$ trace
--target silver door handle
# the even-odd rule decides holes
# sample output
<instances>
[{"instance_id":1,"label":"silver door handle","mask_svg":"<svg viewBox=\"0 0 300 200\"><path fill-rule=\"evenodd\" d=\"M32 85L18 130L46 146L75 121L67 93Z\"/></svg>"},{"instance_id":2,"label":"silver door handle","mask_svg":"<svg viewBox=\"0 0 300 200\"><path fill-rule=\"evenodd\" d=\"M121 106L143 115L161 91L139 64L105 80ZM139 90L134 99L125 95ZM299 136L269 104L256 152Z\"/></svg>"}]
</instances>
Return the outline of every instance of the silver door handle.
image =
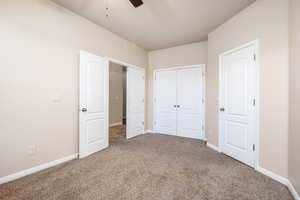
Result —
<instances>
[{"instance_id":1,"label":"silver door handle","mask_svg":"<svg viewBox=\"0 0 300 200\"><path fill-rule=\"evenodd\" d=\"M81 111L83 112L87 112L87 108L82 108Z\"/></svg>"}]
</instances>

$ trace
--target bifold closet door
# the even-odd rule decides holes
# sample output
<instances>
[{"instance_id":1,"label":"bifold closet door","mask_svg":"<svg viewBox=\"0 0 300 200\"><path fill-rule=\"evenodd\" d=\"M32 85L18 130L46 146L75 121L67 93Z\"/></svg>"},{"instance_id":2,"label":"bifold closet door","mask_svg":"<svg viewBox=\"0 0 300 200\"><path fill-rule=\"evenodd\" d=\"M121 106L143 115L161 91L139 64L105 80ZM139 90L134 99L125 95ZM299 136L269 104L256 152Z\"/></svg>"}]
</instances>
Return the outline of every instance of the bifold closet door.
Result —
<instances>
[{"instance_id":1,"label":"bifold closet door","mask_svg":"<svg viewBox=\"0 0 300 200\"><path fill-rule=\"evenodd\" d=\"M156 115L156 119L154 123L154 130L159 133L173 135L177 135L177 107L176 109L177 101L177 70L168 70L166 71L162 71L156 72L155 83L155 87L156 95L155 93Z\"/></svg>"},{"instance_id":2,"label":"bifold closet door","mask_svg":"<svg viewBox=\"0 0 300 200\"><path fill-rule=\"evenodd\" d=\"M203 113L204 109L203 90L203 68L189 68L183 69L178 71L177 90L177 102L178 106L177 117L177 135L179 136L199 139L203 139Z\"/></svg>"}]
</instances>

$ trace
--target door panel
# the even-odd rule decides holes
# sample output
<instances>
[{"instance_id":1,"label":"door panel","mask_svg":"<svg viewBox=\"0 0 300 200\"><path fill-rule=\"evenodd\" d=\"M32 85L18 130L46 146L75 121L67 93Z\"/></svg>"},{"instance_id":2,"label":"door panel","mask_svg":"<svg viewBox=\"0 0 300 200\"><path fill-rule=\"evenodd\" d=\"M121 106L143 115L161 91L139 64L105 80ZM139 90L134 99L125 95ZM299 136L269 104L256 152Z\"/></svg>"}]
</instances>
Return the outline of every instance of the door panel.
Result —
<instances>
[{"instance_id":1,"label":"door panel","mask_svg":"<svg viewBox=\"0 0 300 200\"><path fill-rule=\"evenodd\" d=\"M86 78L87 102L87 109L89 114L96 113L103 113L105 105L104 106L105 100L104 102L105 89L105 85L103 84L105 80L105 76L104 67L100 65L102 61L98 60L89 60L87 63L86 71L86 75L87 79Z\"/></svg>"},{"instance_id":2,"label":"door panel","mask_svg":"<svg viewBox=\"0 0 300 200\"><path fill-rule=\"evenodd\" d=\"M238 122L230 121L226 121L225 126L226 131L225 131L227 134L225 139L225 143L231 147L241 151L246 151L247 149L247 124L243 124Z\"/></svg>"},{"instance_id":3,"label":"door panel","mask_svg":"<svg viewBox=\"0 0 300 200\"><path fill-rule=\"evenodd\" d=\"M202 129L203 125L203 115L204 109L203 102L203 79L202 81L203 73L203 68L188 68L184 69L178 71L178 92L177 96L178 102L179 107L177 108L178 112L178 121L177 119L178 129L177 134L178 136L194 138L200 139L204 138Z\"/></svg>"},{"instance_id":4,"label":"door panel","mask_svg":"<svg viewBox=\"0 0 300 200\"><path fill-rule=\"evenodd\" d=\"M177 107L176 109L177 101L177 70L168 70L166 71L162 71L156 72L155 89L156 92L155 97L156 111L155 116L156 114L156 120L154 124L154 128L155 132L159 133L172 135L176 135L177 131Z\"/></svg>"},{"instance_id":5,"label":"door panel","mask_svg":"<svg viewBox=\"0 0 300 200\"><path fill-rule=\"evenodd\" d=\"M98 135L98 130L103 130L104 128L104 121L103 119L99 119L95 118L96 119L91 119L87 121L87 143L90 144L91 144L100 140L104 140L103 135L99 134Z\"/></svg>"},{"instance_id":6,"label":"door panel","mask_svg":"<svg viewBox=\"0 0 300 200\"><path fill-rule=\"evenodd\" d=\"M96 152L108 147L108 105L107 107L108 93L107 89L108 87L108 63L105 59L85 52L81 52L80 57L80 125L79 157L82 158Z\"/></svg>"},{"instance_id":7,"label":"door panel","mask_svg":"<svg viewBox=\"0 0 300 200\"><path fill-rule=\"evenodd\" d=\"M145 107L145 75L144 71L131 68L128 68L127 71L127 109L127 128L126 132L127 138L131 138L139 135L144 134L144 129Z\"/></svg>"},{"instance_id":8,"label":"door panel","mask_svg":"<svg viewBox=\"0 0 300 200\"><path fill-rule=\"evenodd\" d=\"M234 115L245 116L247 115L247 82L247 63L246 65L247 60L239 59L235 60L234 58L229 64L227 67L227 71L225 75L226 77L226 107L228 111L228 114ZM245 59L247 59L246 56Z\"/></svg>"},{"instance_id":9,"label":"door panel","mask_svg":"<svg viewBox=\"0 0 300 200\"><path fill-rule=\"evenodd\" d=\"M221 80L221 100L220 104L225 110L220 113L220 129L221 139L220 143L222 152L250 166L254 167L254 154L253 150L255 126L255 108L253 104L255 97L256 86L255 81L255 64L253 59L254 51L254 46L250 46L226 55L222 57Z\"/></svg>"}]
</instances>

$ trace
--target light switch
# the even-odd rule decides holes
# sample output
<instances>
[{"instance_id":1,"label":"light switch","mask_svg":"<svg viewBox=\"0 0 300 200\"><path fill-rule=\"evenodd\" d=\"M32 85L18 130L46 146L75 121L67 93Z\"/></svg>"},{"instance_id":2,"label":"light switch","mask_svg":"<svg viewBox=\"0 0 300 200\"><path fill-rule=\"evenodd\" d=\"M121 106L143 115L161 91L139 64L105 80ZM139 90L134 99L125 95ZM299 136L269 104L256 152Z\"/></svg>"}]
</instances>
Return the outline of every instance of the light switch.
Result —
<instances>
[{"instance_id":1,"label":"light switch","mask_svg":"<svg viewBox=\"0 0 300 200\"><path fill-rule=\"evenodd\" d=\"M55 103L59 103L63 100L62 99L61 95L54 95L51 99L52 102Z\"/></svg>"}]
</instances>

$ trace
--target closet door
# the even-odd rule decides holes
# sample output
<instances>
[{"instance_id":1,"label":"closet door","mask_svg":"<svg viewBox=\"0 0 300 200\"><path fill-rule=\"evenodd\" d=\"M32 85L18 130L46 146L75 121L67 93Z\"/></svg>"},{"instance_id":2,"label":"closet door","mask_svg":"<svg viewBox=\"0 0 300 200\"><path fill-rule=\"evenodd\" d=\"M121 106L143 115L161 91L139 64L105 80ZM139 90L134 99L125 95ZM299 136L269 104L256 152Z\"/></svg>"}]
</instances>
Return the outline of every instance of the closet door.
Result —
<instances>
[{"instance_id":1,"label":"closet door","mask_svg":"<svg viewBox=\"0 0 300 200\"><path fill-rule=\"evenodd\" d=\"M178 123L177 135L179 136L200 139L204 138L202 129L203 125L203 114L204 110L203 95L203 68L189 68L185 69L178 70L178 92L177 96L178 112L177 125Z\"/></svg>"},{"instance_id":2,"label":"closet door","mask_svg":"<svg viewBox=\"0 0 300 200\"><path fill-rule=\"evenodd\" d=\"M144 101L145 97L145 71L141 70L129 68L127 70L127 125L126 134L128 139L139 135L144 134L144 129L145 107Z\"/></svg>"},{"instance_id":3,"label":"closet door","mask_svg":"<svg viewBox=\"0 0 300 200\"><path fill-rule=\"evenodd\" d=\"M155 114L154 131L163 134L176 135L177 129L177 107L176 109L177 101L177 70L167 70L165 71L160 71L156 72L155 77L155 107L156 105Z\"/></svg>"}]
</instances>

